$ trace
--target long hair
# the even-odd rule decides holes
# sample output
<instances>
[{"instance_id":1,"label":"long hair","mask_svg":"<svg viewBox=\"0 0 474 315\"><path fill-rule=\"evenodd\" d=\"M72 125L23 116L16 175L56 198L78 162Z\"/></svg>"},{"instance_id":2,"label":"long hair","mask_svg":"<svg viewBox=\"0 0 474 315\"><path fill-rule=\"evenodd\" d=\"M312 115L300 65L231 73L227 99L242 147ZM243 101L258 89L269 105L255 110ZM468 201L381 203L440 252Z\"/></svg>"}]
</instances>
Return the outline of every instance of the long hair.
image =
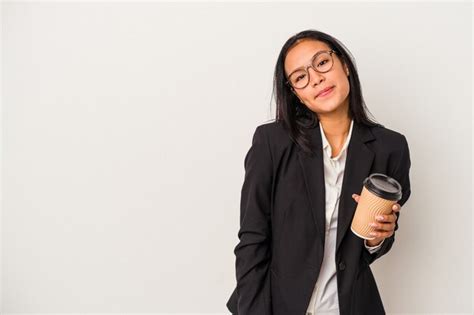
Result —
<instances>
[{"instance_id":1,"label":"long hair","mask_svg":"<svg viewBox=\"0 0 474 315\"><path fill-rule=\"evenodd\" d=\"M280 51L275 68L272 94L276 96L276 116L275 121L281 122L292 140L301 147L304 152L310 153L314 152L309 139L307 128L314 128L318 122L318 118L316 114L299 101L298 97L291 91L289 86L285 83L287 79L285 73L284 66L284 62L289 49L302 40L307 39L325 42L332 49L333 49L342 62L347 65L350 74L349 77L350 90L349 95L349 117L358 123L368 126L384 126L369 118L368 114L372 115L366 106L362 95L361 86L355 64L352 55L347 48L335 38L325 33L315 30L310 29L298 33L287 40Z\"/></svg>"}]
</instances>

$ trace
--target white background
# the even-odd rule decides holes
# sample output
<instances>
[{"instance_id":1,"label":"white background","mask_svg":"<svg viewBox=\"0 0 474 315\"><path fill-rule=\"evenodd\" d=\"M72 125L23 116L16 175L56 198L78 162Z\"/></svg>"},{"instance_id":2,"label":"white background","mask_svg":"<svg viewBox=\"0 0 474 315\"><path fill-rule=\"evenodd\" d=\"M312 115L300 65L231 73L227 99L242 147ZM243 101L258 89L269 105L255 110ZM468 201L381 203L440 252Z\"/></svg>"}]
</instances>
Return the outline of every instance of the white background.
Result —
<instances>
[{"instance_id":1,"label":"white background","mask_svg":"<svg viewBox=\"0 0 474 315\"><path fill-rule=\"evenodd\" d=\"M402 210L396 240L391 251L371 266L388 313L472 313L472 122L471 101L472 83L472 3L147 3L48 3L16 1L2 4L2 120L1 313L89 313L227 313L225 305L235 286L234 248L238 241L240 191L244 174L243 161L256 126L273 119L272 77L277 55L287 38L309 27L326 32L341 40L354 55L368 108L380 123L407 136L410 149L412 196Z\"/></svg>"}]
</instances>

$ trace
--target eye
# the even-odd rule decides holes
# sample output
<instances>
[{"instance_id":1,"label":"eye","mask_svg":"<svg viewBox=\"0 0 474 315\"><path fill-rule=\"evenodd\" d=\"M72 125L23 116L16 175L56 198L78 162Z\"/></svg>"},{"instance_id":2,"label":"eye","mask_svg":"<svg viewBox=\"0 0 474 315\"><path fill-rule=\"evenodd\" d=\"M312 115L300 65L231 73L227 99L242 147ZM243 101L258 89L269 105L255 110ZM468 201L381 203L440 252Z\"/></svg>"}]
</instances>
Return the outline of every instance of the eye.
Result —
<instances>
[{"instance_id":1,"label":"eye","mask_svg":"<svg viewBox=\"0 0 474 315\"><path fill-rule=\"evenodd\" d=\"M297 82L301 79L305 77L305 75L301 75L296 78L296 82Z\"/></svg>"},{"instance_id":2,"label":"eye","mask_svg":"<svg viewBox=\"0 0 474 315\"><path fill-rule=\"evenodd\" d=\"M320 66L324 64L326 61L327 63L327 60L324 60L317 65ZM323 62L324 62L324 63L323 63Z\"/></svg>"}]
</instances>

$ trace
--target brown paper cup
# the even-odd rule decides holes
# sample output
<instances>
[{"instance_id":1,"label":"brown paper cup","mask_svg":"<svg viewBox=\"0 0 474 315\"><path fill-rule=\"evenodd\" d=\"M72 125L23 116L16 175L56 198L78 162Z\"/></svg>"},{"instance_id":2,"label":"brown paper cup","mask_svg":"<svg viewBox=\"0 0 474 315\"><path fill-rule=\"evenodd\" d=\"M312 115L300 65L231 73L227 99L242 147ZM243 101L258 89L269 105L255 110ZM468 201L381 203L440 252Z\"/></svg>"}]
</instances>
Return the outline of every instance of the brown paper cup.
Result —
<instances>
[{"instance_id":1,"label":"brown paper cup","mask_svg":"<svg viewBox=\"0 0 474 315\"><path fill-rule=\"evenodd\" d=\"M369 225L373 222L377 222L375 218L378 215L386 215L392 213L392 206L397 203L397 201L401 199L401 186L396 180L383 174L377 173L372 174L364 180L364 184L351 226L351 229L353 233L361 238L368 240L372 240L376 238L370 235L371 232L377 229Z\"/></svg>"}]
</instances>

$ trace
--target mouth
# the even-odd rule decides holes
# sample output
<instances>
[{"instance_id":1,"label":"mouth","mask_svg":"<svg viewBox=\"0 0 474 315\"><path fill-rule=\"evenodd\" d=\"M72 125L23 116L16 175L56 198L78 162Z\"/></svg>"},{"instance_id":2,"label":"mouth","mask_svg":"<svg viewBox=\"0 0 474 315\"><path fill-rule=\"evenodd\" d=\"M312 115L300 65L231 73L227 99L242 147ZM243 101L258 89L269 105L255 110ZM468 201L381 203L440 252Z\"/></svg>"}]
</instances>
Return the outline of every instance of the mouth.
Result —
<instances>
[{"instance_id":1,"label":"mouth","mask_svg":"<svg viewBox=\"0 0 474 315\"><path fill-rule=\"evenodd\" d=\"M325 97L326 96L332 93L332 92L334 88L334 86L330 87L329 87L320 92L315 98Z\"/></svg>"}]
</instances>

